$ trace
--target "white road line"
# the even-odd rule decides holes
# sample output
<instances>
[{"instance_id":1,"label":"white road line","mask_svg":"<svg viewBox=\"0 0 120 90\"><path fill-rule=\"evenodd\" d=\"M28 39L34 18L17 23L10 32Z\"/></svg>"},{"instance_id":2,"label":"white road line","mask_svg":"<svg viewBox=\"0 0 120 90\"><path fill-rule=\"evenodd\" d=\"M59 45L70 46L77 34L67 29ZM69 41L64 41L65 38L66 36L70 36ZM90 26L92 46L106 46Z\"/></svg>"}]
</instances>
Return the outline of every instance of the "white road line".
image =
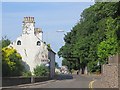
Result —
<instances>
[{"instance_id":1,"label":"white road line","mask_svg":"<svg viewBox=\"0 0 120 90\"><path fill-rule=\"evenodd\" d=\"M94 80L89 83L89 88L93 89L91 88L93 88L93 84L95 81Z\"/></svg>"}]
</instances>

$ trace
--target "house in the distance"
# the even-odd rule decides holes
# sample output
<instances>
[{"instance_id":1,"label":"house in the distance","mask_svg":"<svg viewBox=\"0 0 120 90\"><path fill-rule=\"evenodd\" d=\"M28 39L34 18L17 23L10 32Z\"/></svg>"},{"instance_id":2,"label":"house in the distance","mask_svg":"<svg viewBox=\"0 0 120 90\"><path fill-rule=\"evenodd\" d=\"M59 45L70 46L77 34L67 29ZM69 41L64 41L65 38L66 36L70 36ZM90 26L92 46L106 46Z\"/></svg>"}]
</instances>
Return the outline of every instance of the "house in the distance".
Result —
<instances>
[{"instance_id":1,"label":"house in the distance","mask_svg":"<svg viewBox=\"0 0 120 90\"><path fill-rule=\"evenodd\" d=\"M54 59L50 59L49 61L48 55L49 51L48 52L48 48L47 46L45 42L44 44L43 37L43 32L41 28L36 28L35 25L34 17L24 17L22 28L22 34L11 44L9 45L16 49L19 54L20 52L20 54L22 57L22 59L24 63L26 70L30 70L32 73L34 69L37 65L45 64L43 65L49 64L49 62L54 63ZM52 68L55 66L51 66ZM55 64L50 64L53 65Z\"/></svg>"}]
</instances>

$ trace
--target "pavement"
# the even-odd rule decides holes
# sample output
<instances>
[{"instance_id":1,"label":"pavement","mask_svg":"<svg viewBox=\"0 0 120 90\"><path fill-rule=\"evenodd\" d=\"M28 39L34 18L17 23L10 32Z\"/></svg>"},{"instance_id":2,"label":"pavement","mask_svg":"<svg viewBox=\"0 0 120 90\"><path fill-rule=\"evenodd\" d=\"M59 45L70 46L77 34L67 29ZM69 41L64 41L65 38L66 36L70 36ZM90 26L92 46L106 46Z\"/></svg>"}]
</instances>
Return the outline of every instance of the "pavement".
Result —
<instances>
[{"instance_id":1,"label":"pavement","mask_svg":"<svg viewBox=\"0 0 120 90\"><path fill-rule=\"evenodd\" d=\"M100 78L100 76L93 75L89 76L91 75L77 75L73 74L75 75L69 75L71 74L67 75L60 74L62 75L58 75L58 77L56 79L43 82L34 83L30 84L17 85L17 86L4 87L2 87L7 89L8 88L92 88L92 84L95 82L93 81Z\"/></svg>"}]
</instances>

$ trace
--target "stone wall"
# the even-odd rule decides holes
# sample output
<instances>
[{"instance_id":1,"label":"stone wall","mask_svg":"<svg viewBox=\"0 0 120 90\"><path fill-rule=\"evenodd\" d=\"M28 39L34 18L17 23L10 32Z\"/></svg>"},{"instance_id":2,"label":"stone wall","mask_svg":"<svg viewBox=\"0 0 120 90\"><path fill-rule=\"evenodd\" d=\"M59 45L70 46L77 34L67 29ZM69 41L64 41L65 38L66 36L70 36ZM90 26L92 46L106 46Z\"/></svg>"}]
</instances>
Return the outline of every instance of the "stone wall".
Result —
<instances>
[{"instance_id":1,"label":"stone wall","mask_svg":"<svg viewBox=\"0 0 120 90\"><path fill-rule=\"evenodd\" d=\"M27 84L35 82L40 82L49 80L49 78L47 77L32 77L34 78L28 77L3 77L2 80L2 85L3 87L8 86L18 85L23 84Z\"/></svg>"},{"instance_id":2,"label":"stone wall","mask_svg":"<svg viewBox=\"0 0 120 90\"><path fill-rule=\"evenodd\" d=\"M120 79L120 70L119 72L120 68L120 62L119 64L120 60L120 56L118 54L112 57L109 57L109 64L103 65L102 68L102 76L100 80L95 80L94 84L93 82L93 87L96 88L119 88L120 86L120 81L119 83Z\"/></svg>"},{"instance_id":3,"label":"stone wall","mask_svg":"<svg viewBox=\"0 0 120 90\"><path fill-rule=\"evenodd\" d=\"M94 86L94 88L118 88L119 87L118 84L118 64L106 64L108 65L103 65L103 71L102 76L100 80L95 81ZM120 65L119 64L119 66L120 66Z\"/></svg>"},{"instance_id":4,"label":"stone wall","mask_svg":"<svg viewBox=\"0 0 120 90\"><path fill-rule=\"evenodd\" d=\"M120 64L120 55L119 54L115 54L117 55L109 56L108 61L108 63L115 63Z\"/></svg>"},{"instance_id":5,"label":"stone wall","mask_svg":"<svg viewBox=\"0 0 120 90\"><path fill-rule=\"evenodd\" d=\"M118 66L118 84L119 90L120 90L120 63Z\"/></svg>"}]
</instances>

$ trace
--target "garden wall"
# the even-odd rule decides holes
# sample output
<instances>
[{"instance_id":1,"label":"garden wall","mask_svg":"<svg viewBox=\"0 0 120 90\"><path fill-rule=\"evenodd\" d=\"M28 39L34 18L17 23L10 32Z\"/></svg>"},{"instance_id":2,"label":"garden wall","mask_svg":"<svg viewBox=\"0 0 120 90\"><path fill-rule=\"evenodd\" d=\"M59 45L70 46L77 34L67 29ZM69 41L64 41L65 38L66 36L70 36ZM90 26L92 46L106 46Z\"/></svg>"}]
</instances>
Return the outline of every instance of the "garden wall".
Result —
<instances>
[{"instance_id":1,"label":"garden wall","mask_svg":"<svg viewBox=\"0 0 120 90\"><path fill-rule=\"evenodd\" d=\"M3 77L2 80L2 85L3 87L7 86L11 86L23 84L27 84L36 82L40 82L50 80L49 77L32 77L34 78L28 77Z\"/></svg>"},{"instance_id":2,"label":"garden wall","mask_svg":"<svg viewBox=\"0 0 120 90\"><path fill-rule=\"evenodd\" d=\"M120 88L120 55L116 54L118 55L111 56L109 57L108 64L103 65L102 68L102 76L100 80L95 81L94 85L93 83L94 88Z\"/></svg>"}]
</instances>

